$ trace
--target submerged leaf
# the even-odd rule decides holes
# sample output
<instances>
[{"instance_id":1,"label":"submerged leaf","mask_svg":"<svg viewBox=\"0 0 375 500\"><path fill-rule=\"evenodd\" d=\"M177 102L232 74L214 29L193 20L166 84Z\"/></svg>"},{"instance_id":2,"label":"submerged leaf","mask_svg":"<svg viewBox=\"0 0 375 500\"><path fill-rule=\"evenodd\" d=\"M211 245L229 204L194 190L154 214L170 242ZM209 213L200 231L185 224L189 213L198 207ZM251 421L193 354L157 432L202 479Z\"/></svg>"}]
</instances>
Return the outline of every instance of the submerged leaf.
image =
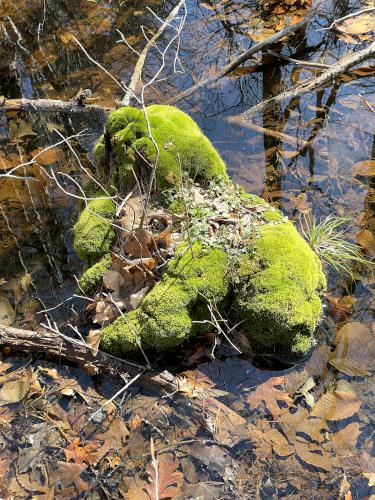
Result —
<instances>
[{"instance_id":1,"label":"submerged leaf","mask_svg":"<svg viewBox=\"0 0 375 500\"><path fill-rule=\"evenodd\" d=\"M172 454L166 454L161 456L160 454L156 462L157 471L151 463L147 468L147 472L149 476L151 484L146 487L146 490L149 496L150 500L173 498L178 497L182 484L183 474L177 470L179 463L175 461Z\"/></svg>"},{"instance_id":2,"label":"submerged leaf","mask_svg":"<svg viewBox=\"0 0 375 500\"><path fill-rule=\"evenodd\" d=\"M327 420L340 420L351 417L353 415L358 411L361 405L361 401L357 397L354 392L336 390L336 391L325 393L314 406L310 415Z\"/></svg>"},{"instance_id":3,"label":"submerged leaf","mask_svg":"<svg viewBox=\"0 0 375 500\"><path fill-rule=\"evenodd\" d=\"M16 403L20 401L25 397L28 392L30 388L30 380L21 380L17 380L6 382L3 386L0 391L0 400L3 402L12 403Z\"/></svg>"},{"instance_id":4,"label":"submerged leaf","mask_svg":"<svg viewBox=\"0 0 375 500\"><path fill-rule=\"evenodd\" d=\"M275 419L284 411L278 406L277 401L282 401L289 406L291 405L292 401L288 393L284 390L277 389L277 387L283 384L285 380L284 376L271 378L267 381L257 386L256 390L249 395L247 400L251 408L255 409L263 402L268 410Z\"/></svg>"}]
</instances>

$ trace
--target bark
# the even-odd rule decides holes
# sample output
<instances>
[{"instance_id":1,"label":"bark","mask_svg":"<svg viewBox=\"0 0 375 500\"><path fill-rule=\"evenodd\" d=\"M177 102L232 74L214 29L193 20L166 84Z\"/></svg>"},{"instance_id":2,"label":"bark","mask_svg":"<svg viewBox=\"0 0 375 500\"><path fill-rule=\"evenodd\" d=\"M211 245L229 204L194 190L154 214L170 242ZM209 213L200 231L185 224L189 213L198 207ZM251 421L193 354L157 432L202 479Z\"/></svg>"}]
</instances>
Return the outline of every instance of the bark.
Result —
<instances>
[{"instance_id":1,"label":"bark","mask_svg":"<svg viewBox=\"0 0 375 500\"><path fill-rule=\"evenodd\" d=\"M115 108L107 108L99 105L91 104L83 106L77 105L77 103L73 101L67 101L48 99L38 99L34 100L21 98L19 99L7 99L0 95L0 109L4 109L6 111L25 111L48 112L71 113L97 113L105 119L108 112Z\"/></svg>"},{"instance_id":2,"label":"bark","mask_svg":"<svg viewBox=\"0 0 375 500\"><path fill-rule=\"evenodd\" d=\"M176 386L174 382L174 377L169 373L167 377L155 372L147 371L146 367L110 355L99 350L95 356L90 348L81 344L75 343L52 332L45 331L39 332L15 328L0 324L0 347L5 347L25 352L32 352L43 353L49 357L57 358L65 362L75 364L82 367L95 367L98 371L113 374L128 374L131 378L140 373L142 374L135 384L147 389L156 390L162 389L172 392L176 390Z\"/></svg>"}]
</instances>

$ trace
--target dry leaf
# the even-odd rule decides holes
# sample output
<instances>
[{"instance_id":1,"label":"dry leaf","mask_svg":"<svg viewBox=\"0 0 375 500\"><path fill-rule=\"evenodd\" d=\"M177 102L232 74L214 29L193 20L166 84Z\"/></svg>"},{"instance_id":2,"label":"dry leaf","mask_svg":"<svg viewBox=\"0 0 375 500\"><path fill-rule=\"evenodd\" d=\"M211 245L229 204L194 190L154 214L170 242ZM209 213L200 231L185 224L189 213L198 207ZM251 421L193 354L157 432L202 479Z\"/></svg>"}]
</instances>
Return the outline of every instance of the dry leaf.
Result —
<instances>
[{"instance_id":1,"label":"dry leaf","mask_svg":"<svg viewBox=\"0 0 375 500\"><path fill-rule=\"evenodd\" d=\"M294 446L290 445L285 437L275 428L274 428L264 434L267 439L271 441L274 452L281 457L286 457L292 455L295 451Z\"/></svg>"},{"instance_id":2,"label":"dry leaf","mask_svg":"<svg viewBox=\"0 0 375 500\"><path fill-rule=\"evenodd\" d=\"M181 489L183 478L183 474L177 470L179 463L175 461L172 454L167 454L163 455L159 455L155 465L157 468L157 476L155 467L151 464L148 465L146 472L148 473L151 484L146 487L146 490L149 496L150 500L174 498L178 496Z\"/></svg>"},{"instance_id":3,"label":"dry leaf","mask_svg":"<svg viewBox=\"0 0 375 500\"><path fill-rule=\"evenodd\" d=\"M151 234L147 230L143 229L139 229L133 233L127 238L126 243L122 246L125 253L129 254L136 258L148 258L152 257L149 249L149 245L152 245L153 241Z\"/></svg>"},{"instance_id":4,"label":"dry leaf","mask_svg":"<svg viewBox=\"0 0 375 500\"><path fill-rule=\"evenodd\" d=\"M322 396L318 402L314 406L311 413L311 416L315 416L330 421L341 420L352 416L358 411L361 405L361 401L357 397L354 392L338 390L332 392L328 392Z\"/></svg>"},{"instance_id":5,"label":"dry leaf","mask_svg":"<svg viewBox=\"0 0 375 500\"><path fill-rule=\"evenodd\" d=\"M292 400L287 392L276 388L276 386L282 385L285 380L284 376L271 378L263 384L258 385L255 391L248 396L247 400L251 408L255 409L263 402L268 410L276 420L284 410L280 409L276 401L284 401L289 407L292 403Z\"/></svg>"},{"instance_id":6,"label":"dry leaf","mask_svg":"<svg viewBox=\"0 0 375 500\"><path fill-rule=\"evenodd\" d=\"M101 334L101 330L90 330L89 334L88 334L86 342L90 346L91 350L92 353L94 357L97 355L100 342Z\"/></svg>"},{"instance_id":7,"label":"dry leaf","mask_svg":"<svg viewBox=\"0 0 375 500\"><path fill-rule=\"evenodd\" d=\"M13 381L6 382L3 386L0 391L0 398L1 402L11 403L15 403L21 401L25 397L28 392L30 388L30 380L15 380Z\"/></svg>"},{"instance_id":8,"label":"dry leaf","mask_svg":"<svg viewBox=\"0 0 375 500\"><path fill-rule=\"evenodd\" d=\"M99 456L96 452L100 446L98 442L92 442L86 445L80 446L80 439L77 437L64 449L67 461L73 460L74 463L80 465L86 463L89 465L96 464L99 458Z\"/></svg>"},{"instance_id":9,"label":"dry leaf","mask_svg":"<svg viewBox=\"0 0 375 500\"><path fill-rule=\"evenodd\" d=\"M111 270L107 270L103 275L103 283L105 287L109 290L113 291L118 289L122 287L125 283L125 281L123 277L119 272Z\"/></svg>"},{"instance_id":10,"label":"dry leaf","mask_svg":"<svg viewBox=\"0 0 375 500\"><path fill-rule=\"evenodd\" d=\"M7 325L5 326L10 326L13 324L15 317L15 312L12 306L9 301L9 300L4 297L0 297L0 324Z\"/></svg>"},{"instance_id":11,"label":"dry leaf","mask_svg":"<svg viewBox=\"0 0 375 500\"><path fill-rule=\"evenodd\" d=\"M310 444L296 442L295 446L296 452L299 458L304 462L315 467L322 469L328 472L332 470L332 465L331 460L328 454L321 448L314 445L308 445Z\"/></svg>"},{"instance_id":12,"label":"dry leaf","mask_svg":"<svg viewBox=\"0 0 375 500\"><path fill-rule=\"evenodd\" d=\"M375 174L375 160L367 160L356 163L352 168L352 173L355 177L356 175L363 176L374 176Z\"/></svg>"},{"instance_id":13,"label":"dry leaf","mask_svg":"<svg viewBox=\"0 0 375 500\"><path fill-rule=\"evenodd\" d=\"M358 421L347 425L346 427L336 433L332 436L331 441L332 447L336 455L342 455L340 456L350 455L355 447L357 442L360 431Z\"/></svg>"},{"instance_id":14,"label":"dry leaf","mask_svg":"<svg viewBox=\"0 0 375 500\"><path fill-rule=\"evenodd\" d=\"M58 162L64 159L64 154L63 150L55 147L44 151L43 152L43 148L39 148L36 150L32 151L31 155L34 157L39 154L35 160L39 164L43 166Z\"/></svg>"},{"instance_id":15,"label":"dry leaf","mask_svg":"<svg viewBox=\"0 0 375 500\"><path fill-rule=\"evenodd\" d=\"M352 35L359 35L363 34L368 33L374 30L375 24L375 16L372 12L368 12L345 20L337 25L337 28L342 32Z\"/></svg>"}]
</instances>

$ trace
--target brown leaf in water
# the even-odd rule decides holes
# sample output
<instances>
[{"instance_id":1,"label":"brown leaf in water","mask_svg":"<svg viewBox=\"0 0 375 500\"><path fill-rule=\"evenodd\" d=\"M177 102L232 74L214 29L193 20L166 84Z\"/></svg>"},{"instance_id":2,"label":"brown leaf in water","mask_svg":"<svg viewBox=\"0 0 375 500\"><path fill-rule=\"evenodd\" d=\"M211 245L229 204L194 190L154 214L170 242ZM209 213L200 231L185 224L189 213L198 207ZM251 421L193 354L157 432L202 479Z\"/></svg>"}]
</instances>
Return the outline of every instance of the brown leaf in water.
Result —
<instances>
[{"instance_id":1,"label":"brown leaf in water","mask_svg":"<svg viewBox=\"0 0 375 500\"><path fill-rule=\"evenodd\" d=\"M80 464L63 462L59 461L58 464L58 468L51 474L49 479L51 484L55 484L59 481L64 489L74 483L78 491L78 492L82 492L87 491L88 487L87 483L80 478L80 474L88 467L84 464Z\"/></svg>"},{"instance_id":2,"label":"brown leaf in water","mask_svg":"<svg viewBox=\"0 0 375 500\"><path fill-rule=\"evenodd\" d=\"M64 154L63 150L56 147L55 147L42 152L44 148L39 148L36 150L32 151L31 155L34 157L38 154L39 154L36 159L37 163L43 166L58 162L64 159Z\"/></svg>"},{"instance_id":3,"label":"brown leaf in water","mask_svg":"<svg viewBox=\"0 0 375 500\"><path fill-rule=\"evenodd\" d=\"M332 469L332 462L328 454L321 448L317 446L304 443L296 442L295 446L298 457L304 462L315 467L322 469L325 471L330 472Z\"/></svg>"},{"instance_id":4,"label":"brown leaf in water","mask_svg":"<svg viewBox=\"0 0 375 500\"><path fill-rule=\"evenodd\" d=\"M20 401L25 397L28 392L30 388L30 380L23 380L19 379L17 380L9 381L4 384L0 391L0 403L16 403Z\"/></svg>"},{"instance_id":5,"label":"brown leaf in water","mask_svg":"<svg viewBox=\"0 0 375 500\"><path fill-rule=\"evenodd\" d=\"M333 435L331 439L332 448L336 454L341 456L350 455L355 447L359 436L360 430L358 422L354 422L349 424L344 428Z\"/></svg>"},{"instance_id":6,"label":"brown leaf in water","mask_svg":"<svg viewBox=\"0 0 375 500\"><path fill-rule=\"evenodd\" d=\"M119 490L123 498L127 500L149 500L150 496L146 493L147 483L143 480L137 477L127 476L129 477L124 477L122 481L119 486Z\"/></svg>"},{"instance_id":7,"label":"brown leaf in water","mask_svg":"<svg viewBox=\"0 0 375 500\"><path fill-rule=\"evenodd\" d=\"M310 415L327 420L340 420L351 417L353 415L358 411L361 405L361 401L359 400L354 392L343 390L337 390L325 393L314 406Z\"/></svg>"},{"instance_id":8,"label":"brown leaf in water","mask_svg":"<svg viewBox=\"0 0 375 500\"><path fill-rule=\"evenodd\" d=\"M375 255L375 238L374 234L370 231L365 229L358 233L357 238L357 243L360 245L367 251L372 255Z\"/></svg>"},{"instance_id":9,"label":"brown leaf in water","mask_svg":"<svg viewBox=\"0 0 375 500\"><path fill-rule=\"evenodd\" d=\"M180 492L183 480L183 474L177 470L179 463L174 458L172 454L167 454L163 455L159 455L156 462L157 466L157 474L153 465L149 464L146 470L151 484L146 487L146 491L149 496L150 500L174 498L178 497Z\"/></svg>"},{"instance_id":10,"label":"brown leaf in water","mask_svg":"<svg viewBox=\"0 0 375 500\"><path fill-rule=\"evenodd\" d=\"M335 336L334 341L336 345L336 349L333 353L329 363L338 370L343 372L351 376L367 376L373 365L373 361L375 354L375 340L367 326L359 322L349 322L339 329Z\"/></svg>"},{"instance_id":11,"label":"brown leaf in water","mask_svg":"<svg viewBox=\"0 0 375 500\"><path fill-rule=\"evenodd\" d=\"M356 175L363 176L375 176L375 160L367 160L356 163L352 168L352 173L355 177Z\"/></svg>"},{"instance_id":12,"label":"brown leaf in water","mask_svg":"<svg viewBox=\"0 0 375 500\"><path fill-rule=\"evenodd\" d=\"M287 412L282 415L279 420L282 429L291 444L297 441L305 441L300 435L306 435L313 441L321 442L325 439L321 431L329 429L327 423L324 419L311 417L309 416L309 412L303 407L299 406L297 411L294 413Z\"/></svg>"},{"instance_id":13,"label":"brown leaf in water","mask_svg":"<svg viewBox=\"0 0 375 500\"><path fill-rule=\"evenodd\" d=\"M80 442L80 438L77 437L64 449L67 461L71 460L76 464L82 465L80 464L86 463L89 465L95 464L98 462L99 456L96 452L100 446L98 442L92 442L86 445L81 446Z\"/></svg>"},{"instance_id":14,"label":"brown leaf in water","mask_svg":"<svg viewBox=\"0 0 375 500\"><path fill-rule=\"evenodd\" d=\"M367 12L351 18L347 19L336 25L339 30L347 34L354 35L358 35L365 34L370 32L374 29L375 23L375 15L371 12Z\"/></svg>"},{"instance_id":15,"label":"brown leaf in water","mask_svg":"<svg viewBox=\"0 0 375 500\"><path fill-rule=\"evenodd\" d=\"M284 401L289 407L292 403L292 400L287 392L284 390L277 389L277 386L282 386L285 380L285 376L280 376L271 378L262 384L258 385L255 391L248 396L247 400L252 409L256 409L263 401L268 410L276 420L284 411L278 406L277 401Z\"/></svg>"},{"instance_id":16,"label":"brown leaf in water","mask_svg":"<svg viewBox=\"0 0 375 500\"><path fill-rule=\"evenodd\" d=\"M129 435L129 431L125 424L121 418L118 417L110 423L108 430L104 433L96 435L95 438L97 440L104 441L103 446L96 452L101 459L108 451L112 450L117 451L121 449L125 440Z\"/></svg>"},{"instance_id":17,"label":"brown leaf in water","mask_svg":"<svg viewBox=\"0 0 375 500\"><path fill-rule=\"evenodd\" d=\"M294 446L290 445L285 437L275 428L274 428L269 431L265 433L265 438L271 441L274 452L281 457L286 457L292 455L295 451Z\"/></svg>"}]
</instances>

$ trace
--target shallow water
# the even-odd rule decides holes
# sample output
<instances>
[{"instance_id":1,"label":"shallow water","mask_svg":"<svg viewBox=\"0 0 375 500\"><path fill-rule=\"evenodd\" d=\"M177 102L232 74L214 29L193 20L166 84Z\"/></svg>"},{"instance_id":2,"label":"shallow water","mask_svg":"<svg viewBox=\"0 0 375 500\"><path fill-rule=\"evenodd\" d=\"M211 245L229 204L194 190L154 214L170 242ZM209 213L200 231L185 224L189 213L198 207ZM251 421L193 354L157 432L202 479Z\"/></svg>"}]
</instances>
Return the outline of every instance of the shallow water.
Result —
<instances>
[{"instance_id":1,"label":"shallow water","mask_svg":"<svg viewBox=\"0 0 375 500\"><path fill-rule=\"evenodd\" d=\"M313 74L288 63L279 66L269 54L263 53L259 72L250 72L249 65L177 104L194 117L225 159L232 179L249 191L262 196L298 222L300 215L309 211L318 217L333 213L348 218L348 237L362 243L369 259L375 257L374 176L356 174L355 164L375 158L375 60L368 60L357 75L350 73L326 88L305 96L294 98L253 117L253 123L288 135L285 141L228 120L234 118L257 103L281 92ZM138 26L145 25L155 31L159 23L146 8L147 3L162 17L172 9L173 2L148 1L139 6L138 2L72 2L48 1L45 13L40 1L4 2L0 6L3 30L0 35L0 94L8 97L71 99L82 88L91 88L96 103L111 107L124 96L118 86L86 58L72 39L72 33L81 41L90 54L120 80L128 82L138 56L118 42L120 30L138 51L145 45ZM31 172L36 178L25 181L11 179L0 182L0 277L8 281L0 287L0 295L7 298L15 309L17 325L33 328L39 321L36 311L53 306L70 296L76 285L72 275L80 273L80 263L71 249L70 231L77 213L76 203L60 191L34 167ZM185 72L153 87L147 96L149 102L168 102L182 90L216 70L249 46L250 36L259 28L251 20L256 7L248 2L198 2L189 0L187 22L182 35L180 56ZM217 457L207 456L199 462L200 449L189 450L179 457L188 485L207 482L206 498L256 498L255 491L261 498L300 497L297 483L287 482L286 477L300 475L296 464L274 455L267 458L268 468L257 468L257 455L247 443L233 436L229 459L222 458L227 441L216 434L216 439L224 445ZM93 145L102 131L103 122L96 117L39 113L2 112L0 107L0 170L8 169L30 158L31 152L61 139L56 130L67 137L86 129L86 135L71 142L84 165L90 166ZM367 269L355 268L354 280L331 273L325 320L318 333L320 345L330 345L339 327L348 321L358 321L374 332L374 281ZM266 420L262 408L254 412L246 400L250 389L276 376L276 372L260 370L247 361L234 357L224 350L219 360L199 366L195 373L202 373L229 394L220 400L261 427ZM190 436L209 437L211 433L199 427L199 416L187 397L168 402L138 394L124 409L128 419L151 402L169 415L160 427L172 443ZM332 32L321 30L328 22L321 14L304 36L298 35L283 45L283 52L304 59L332 64L346 52L348 46ZM371 453L370 437L373 423L371 378L347 377L330 368L319 374L319 383L314 393L316 398L337 379L351 379L363 404L355 420L362 428L356 451ZM336 498L343 470L326 474L310 465L301 490L311 489L312 498L322 490L324 498ZM61 146L51 167L78 177L76 159L66 146ZM360 473L352 473L353 498L366 498L371 492ZM336 18L361 7L359 2L340 2L335 7ZM63 322L70 316L70 304L53 311L54 317ZM319 7L330 20L331 6L324 2ZM160 420L160 411L149 410L151 422ZM227 459L235 478L232 482L224 464ZM74 184L64 180L65 189L74 190ZM153 68L152 58L145 70L147 75ZM262 359L262 368L275 366ZM189 357L182 352L176 364ZM295 368L281 373L284 378ZM359 51L361 43L350 47ZM142 469L144 457L136 466Z\"/></svg>"}]
</instances>

